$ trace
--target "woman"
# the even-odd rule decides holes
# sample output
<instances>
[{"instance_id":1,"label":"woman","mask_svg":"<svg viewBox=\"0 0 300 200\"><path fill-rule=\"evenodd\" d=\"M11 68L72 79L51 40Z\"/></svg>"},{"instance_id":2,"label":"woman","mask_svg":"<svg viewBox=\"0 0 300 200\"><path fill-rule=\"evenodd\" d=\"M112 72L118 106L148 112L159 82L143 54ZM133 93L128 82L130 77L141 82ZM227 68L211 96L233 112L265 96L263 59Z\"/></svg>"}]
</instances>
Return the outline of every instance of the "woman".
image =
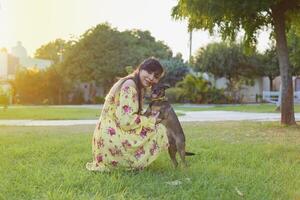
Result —
<instances>
[{"instance_id":1,"label":"woman","mask_svg":"<svg viewBox=\"0 0 300 200\"><path fill-rule=\"evenodd\" d=\"M147 166L157 158L160 152L168 147L168 141L165 127L161 124L157 124L157 119L158 113L154 116L146 117L141 115L143 102L143 96L145 88L150 87L159 81L163 74L163 69L159 61L154 58L149 58L141 63L134 73L117 81L111 89L106 97L102 112L100 118L94 131L92 143L93 162L87 163L86 168L93 171L109 171L114 168L137 169L142 169Z\"/></svg>"}]
</instances>

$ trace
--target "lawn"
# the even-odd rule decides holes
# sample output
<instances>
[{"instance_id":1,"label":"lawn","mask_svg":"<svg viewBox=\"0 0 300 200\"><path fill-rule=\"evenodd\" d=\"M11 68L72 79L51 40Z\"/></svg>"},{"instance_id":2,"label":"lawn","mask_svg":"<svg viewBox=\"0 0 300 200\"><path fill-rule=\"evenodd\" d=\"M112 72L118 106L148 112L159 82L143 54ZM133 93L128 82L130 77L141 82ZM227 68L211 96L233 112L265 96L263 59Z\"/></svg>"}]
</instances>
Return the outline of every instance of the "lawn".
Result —
<instances>
[{"instance_id":1,"label":"lawn","mask_svg":"<svg viewBox=\"0 0 300 200\"><path fill-rule=\"evenodd\" d=\"M300 199L300 126L286 128L275 122L226 122L198 123L183 123L187 138L187 149L198 154L188 158L190 167L186 169L182 168L173 169L167 153L163 153L155 162L142 172L132 172L116 171L109 173L98 173L85 171L85 163L91 160L91 137L94 126L46 127L10 127L4 126L0 127L0 199L134 199L254 199ZM182 184L176 186L166 184L166 182L179 180Z\"/></svg>"},{"instance_id":2,"label":"lawn","mask_svg":"<svg viewBox=\"0 0 300 200\"><path fill-rule=\"evenodd\" d=\"M65 120L88 119L98 119L100 115L101 111L101 109L100 108L88 107L79 107L81 106L76 107L46 106L10 106L7 110L3 110L0 106L0 120L3 119L23 119L46 120ZM178 116L185 115L181 112L176 112Z\"/></svg>"},{"instance_id":3,"label":"lawn","mask_svg":"<svg viewBox=\"0 0 300 200\"><path fill-rule=\"evenodd\" d=\"M90 119L98 119L101 112L101 108L89 107L79 107L45 106L10 106L5 112L0 106L0 119L24 119L55 120ZM267 104L240 105L231 105L209 106L197 107L192 105L174 104L174 107L178 116L183 116L185 111L214 111L218 110L227 111L253 112L266 113L278 113L278 111L275 111L275 105ZM295 105L295 112L300 112L300 105Z\"/></svg>"},{"instance_id":4,"label":"lawn","mask_svg":"<svg viewBox=\"0 0 300 200\"><path fill-rule=\"evenodd\" d=\"M78 107L65 107L45 106L10 106L7 110L3 111L4 110L0 110L0 119L41 119L54 120L75 119L95 119L99 118L101 111L102 110L94 108Z\"/></svg>"},{"instance_id":5,"label":"lawn","mask_svg":"<svg viewBox=\"0 0 300 200\"><path fill-rule=\"evenodd\" d=\"M242 105L244 104L230 105L209 105L201 107L190 105L185 106L181 104L174 104L174 108L179 111L230 111L249 112L268 113L278 113L280 112L276 111L276 105L272 104L248 104ZM300 106L299 104L295 104L294 108L295 110L295 112L300 112Z\"/></svg>"}]
</instances>

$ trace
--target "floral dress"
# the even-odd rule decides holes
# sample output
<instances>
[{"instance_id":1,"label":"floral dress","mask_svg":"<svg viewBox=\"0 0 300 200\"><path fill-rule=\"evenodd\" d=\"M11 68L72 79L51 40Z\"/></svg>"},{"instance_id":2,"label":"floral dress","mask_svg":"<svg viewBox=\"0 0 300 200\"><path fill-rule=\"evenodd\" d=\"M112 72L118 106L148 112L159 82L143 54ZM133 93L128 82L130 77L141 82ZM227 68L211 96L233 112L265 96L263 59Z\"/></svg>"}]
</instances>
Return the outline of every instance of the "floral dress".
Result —
<instances>
[{"instance_id":1,"label":"floral dress","mask_svg":"<svg viewBox=\"0 0 300 200\"><path fill-rule=\"evenodd\" d=\"M109 171L114 168L137 169L142 169L147 166L156 159L161 151L165 150L168 146L168 141L165 127L161 124L155 124L155 118L142 116L137 114L138 108L138 95L136 89L130 86L122 86L123 82L121 78L112 88L106 97L102 112L93 134L92 145L93 161L86 164L86 169L94 171Z\"/></svg>"}]
</instances>

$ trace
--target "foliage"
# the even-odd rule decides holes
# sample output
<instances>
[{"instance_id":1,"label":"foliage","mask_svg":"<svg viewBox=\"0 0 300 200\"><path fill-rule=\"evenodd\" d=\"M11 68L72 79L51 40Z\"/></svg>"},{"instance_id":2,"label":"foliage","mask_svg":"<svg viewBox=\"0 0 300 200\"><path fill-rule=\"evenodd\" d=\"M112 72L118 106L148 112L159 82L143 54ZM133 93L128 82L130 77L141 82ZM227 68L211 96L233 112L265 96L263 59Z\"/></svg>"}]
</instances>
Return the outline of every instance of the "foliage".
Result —
<instances>
[{"instance_id":1,"label":"foliage","mask_svg":"<svg viewBox=\"0 0 300 200\"><path fill-rule=\"evenodd\" d=\"M222 91L222 90L217 89L211 85L211 83L200 76L196 76L188 73L182 81L178 82L176 86L181 89L180 93L177 95L179 95L179 99L185 102L198 103L225 103L227 99Z\"/></svg>"},{"instance_id":2,"label":"foliage","mask_svg":"<svg viewBox=\"0 0 300 200\"><path fill-rule=\"evenodd\" d=\"M254 0L250 1L238 0L230 0L224 1L216 0L212 0L208 2L204 0L197 0L193 1L183 0L179 0L177 5L172 9L172 16L176 19L184 19L182 18L188 19L189 29L205 29L212 33L216 31L220 33L224 40L229 39L233 42L236 38L237 34L240 30L244 30L244 40L246 47L254 47L257 42L257 38L256 37L259 30L272 25L274 20L272 14L277 9L282 9L285 13L288 9L291 13L296 13L298 8L298 0L292 0L288 1L284 0L275 1L271 0Z\"/></svg>"},{"instance_id":3,"label":"foliage","mask_svg":"<svg viewBox=\"0 0 300 200\"><path fill-rule=\"evenodd\" d=\"M44 45L43 45L37 49L34 56L35 56L35 58L45 59L52 60L54 65L62 61L64 54L72 45L72 41L66 41L62 39L57 39L55 40L50 42Z\"/></svg>"},{"instance_id":4,"label":"foliage","mask_svg":"<svg viewBox=\"0 0 300 200\"><path fill-rule=\"evenodd\" d=\"M9 92L5 92L3 88L2 88L0 84L0 106L3 106L3 109L6 110L8 106L9 102Z\"/></svg>"},{"instance_id":5,"label":"foliage","mask_svg":"<svg viewBox=\"0 0 300 200\"><path fill-rule=\"evenodd\" d=\"M224 1L216 0L212 0L208 1L204 0L196 0L192 1L188 0L179 0L177 5L173 9L172 16L177 19L188 18L189 29L202 29L209 30L211 34L215 29L222 35L223 39L229 39L233 42L236 38L237 32L244 29L244 43L248 50L253 49L257 42L257 32L263 28L270 27L273 31L272 35L276 41L276 48L278 55L282 84L281 119L281 124L291 125L296 123L294 114L292 89L293 85L286 38L286 33L292 24L299 24L299 20L300 0L254 0L250 1L240 0L228 0Z\"/></svg>"},{"instance_id":6,"label":"foliage","mask_svg":"<svg viewBox=\"0 0 300 200\"><path fill-rule=\"evenodd\" d=\"M205 95L208 91L210 86L210 83L202 78L203 77L197 77L191 74L188 74L182 81L177 84L177 88L178 87L183 89L183 95L185 98L185 100L188 100L192 102L199 103L204 102L205 100Z\"/></svg>"},{"instance_id":7,"label":"foliage","mask_svg":"<svg viewBox=\"0 0 300 200\"><path fill-rule=\"evenodd\" d=\"M182 88L177 87L173 87L166 90L166 96L168 99L168 101L172 103L176 103L183 102L184 96L184 89Z\"/></svg>"},{"instance_id":8,"label":"foliage","mask_svg":"<svg viewBox=\"0 0 300 200\"><path fill-rule=\"evenodd\" d=\"M177 82L181 81L189 71L189 67L188 64L183 61L182 56L181 54L177 54L176 56L168 59L165 59L160 61L163 66L165 70L165 75L162 80L163 83L166 83L173 87L175 86Z\"/></svg>"},{"instance_id":9,"label":"foliage","mask_svg":"<svg viewBox=\"0 0 300 200\"><path fill-rule=\"evenodd\" d=\"M66 96L70 90L71 86L69 81L60 74L57 70L56 66L53 66L46 69L43 74L44 88L45 86L44 91L46 96L49 101L50 104L61 104L66 101Z\"/></svg>"},{"instance_id":10,"label":"foliage","mask_svg":"<svg viewBox=\"0 0 300 200\"><path fill-rule=\"evenodd\" d=\"M211 87L209 91L208 91L206 95L207 101L206 103L222 104L229 103L234 103L228 98L229 97L225 95L225 91L222 89L218 89L215 87Z\"/></svg>"},{"instance_id":11,"label":"foliage","mask_svg":"<svg viewBox=\"0 0 300 200\"><path fill-rule=\"evenodd\" d=\"M98 104L103 104L105 101L105 97L97 96L95 98L95 103Z\"/></svg>"},{"instance_id":12,"label":"foliage","mask_svg":"<svg viewBox=\"0 0 300 200\"><path fill-rule=\"evenodd\" d=\"M212 43L203 48L199 49L195 57L195 69L201 71L210 73L219 78L224 77L230 81L233 80L238 80L241 76L250 78L255 75L254 68L250 63L247 56L243 52L241 45L233 44L228 45L227 43Z\"/></svg>"},{"instance_id":13,"label":"foliage","mask_svg":"<svg viewBox=\"0 0 300 200\"><path fill-rule=\"evenodd\" d=\"M241 45L233 44L229 45L226 43L212 43L203 48L199 49L195 57L194 66L196 70L212 74L214 75L214 78L220 78L224 77L228 80L227 85L226 91L230 102L236 103L242 101L242 96L240 95L240 91L244 85L252 85L253 83L252 78L258 75L256 67L253 63L253 58L244 54Z\"/></svg>"},{"instance_id":14,"label":"foliage","mask_svg":"<svg viewBox=\"0 0 300 200\"><path fill-rule=\"evenodd\" d=\"M289 51L290 52L289 55L291 63L292 68L292 72L294 76L300 75L300 37L300 30L296 30L298 29L294 26L292 26L292 27L288 32L287 36Z\"/></svg>"},{"instance_id":15,"label":"foliage","mask_svg":"<svg viewBox=\"0 0 300 200\"><path fill-rule=\"evenodd\" d=\"M128 75L134 72L134 70L132 66L127 66L126 65L125 70Z\"/></svg>"},{"instance_id":16,"label":"foliage","mask_svg":"<svg viewBox=\"0 0 300 200\"><path fill-rule=\"evenodd\" d=\"M54 66L52 66L44 70L40 70L36 68L30 68L26 69L26 68L21 69L17 72L15 80L11 82L15 91L15 97L19 103L26 104L58 104L64 101L63 97L67 96L63 94L67 93L68 84L66 80L62 79L62 76L58 74Z\"/></svg>"},{"instance_id":17,"label":"foliage","mask_svg":"<svg viewBox=\"0 0 300 200\"><path fill-rule=\"evenodd\" d=\"M172 54L170 48L161 42L156 40L150 33L149 31L131 30L121 32L107 24L100 24L86 31L65 55L64 60L61 66L63 72L65 76L73 80L79 80L84 82L89 81L96 81L97 85L101 85L107 91L115 81L115 77L120 77L126 75L125 66L135 66L148 57L153 56L162 59L169 58Z\"/></svg>"},{"instance_id":18,"label":"foliage","mask_svg":"<svg viewBox=\"0 0 300 200\"><path fill-rule=\"evenodd\" d=\"M257 65L258 73L262 76L266 76L269 78L270 82L270 91L273 91L273 81L276 77L280 75L279 66L279 64L276 50L274 46L270 46L272 47L268 49L262 54L256 54Z\"/></svg>"},{"instance_id":19,"label":"foliage","mask_svg":"<svg viewBox=\"0 0 300 200\"><path fill-rule=\"evenodd\" d=\"M271 84L273 79L280 75L278 56L277 57L276 46L272 44L269 49L268 49L262 54L255 55L257 56L259 74L263 76L267 76L270 80ZM292 74L296 76L300 74L300 56L299 58L300 52L300 32L298 33L296 28L294 26L289 29L289 30L287 34L288 45L289 49L289 57L291 62ZM272 90L272 83L271 85L271 92Z\"/></svg>"},{"instance_id":20,"label":"foliage","mask_svg":"<svg viewBox=\"0 0 300 200\"><path fill-rule=\"evenodd\" d=\"M45 95L43 95L43 81L42 72L35 68L26 69L24 68L25 69L20 69L16 74L15 80L13 81L13 85L16 92L17 98L19 103L23 103L28 104L33 103L33 104L37 103L41 103L45 97Z\"/></svg>"}]
</instances>

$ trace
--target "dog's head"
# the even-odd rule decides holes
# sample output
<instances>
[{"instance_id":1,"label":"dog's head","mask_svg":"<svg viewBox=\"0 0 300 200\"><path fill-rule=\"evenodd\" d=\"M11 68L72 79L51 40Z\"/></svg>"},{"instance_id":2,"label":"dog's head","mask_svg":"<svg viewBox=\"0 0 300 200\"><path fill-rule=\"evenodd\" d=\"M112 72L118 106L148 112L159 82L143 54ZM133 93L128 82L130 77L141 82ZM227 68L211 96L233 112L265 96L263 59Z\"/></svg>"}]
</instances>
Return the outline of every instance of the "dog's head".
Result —
<instances>
[{"instance_id":1,"label":"dog's head","mask_svg":"<svg viewBox=\"0 0 300 200\"><path fill-rule=\"evenodd\" d=\"M151 95L151 99L156 99L165 97L165 90L170 87L169 85L165 84L158 84L160 83L156 84L153 86L152 87Z\"/></svg>"},{"instance_id":2,"label":"dog's head","mask_svg":"<svg viewBox=\"0 0 300 200\"><path fill-rule=\"evenodd\" d=\"M157 113L155 112L160 112L159 118L162 119L166 119L169 112L168 110L172 108L171 107L167 100L165 96L165 90L170 86L166 84L156 84L152 86L151 95L151 100L150 107L152 112Z\"/></svg>"}]
</instances>

